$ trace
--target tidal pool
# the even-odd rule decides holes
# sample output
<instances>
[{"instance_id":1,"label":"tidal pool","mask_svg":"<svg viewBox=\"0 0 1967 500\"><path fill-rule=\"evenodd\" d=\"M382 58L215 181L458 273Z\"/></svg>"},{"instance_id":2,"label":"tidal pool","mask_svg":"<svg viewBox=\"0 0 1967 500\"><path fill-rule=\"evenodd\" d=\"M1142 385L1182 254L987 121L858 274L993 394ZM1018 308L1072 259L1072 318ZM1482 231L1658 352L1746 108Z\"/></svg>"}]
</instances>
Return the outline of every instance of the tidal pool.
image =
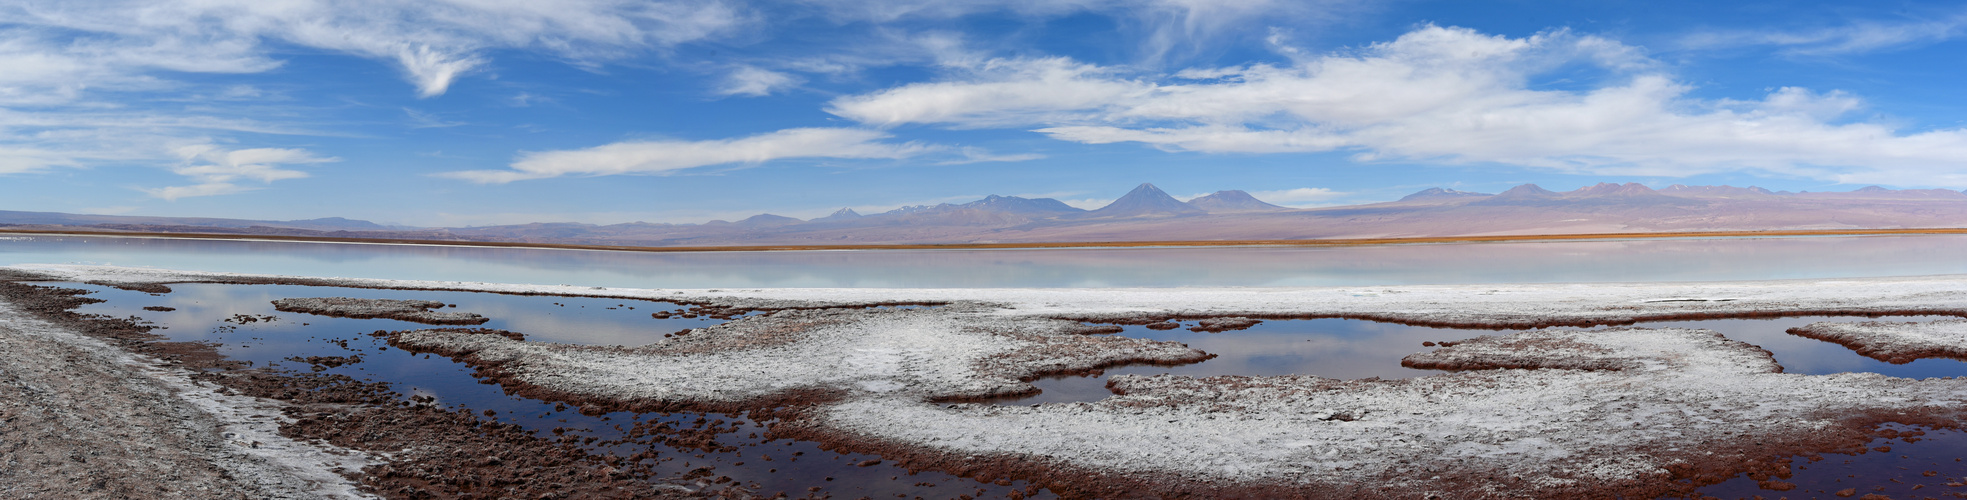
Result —
<instances>
[{"instance_id":1,"label":"tidal pool","mask_svg":"<svg viewBox=\"0 0 1967 500\"><path fill-rule=\"evenodd\" d=\"M1118 374L1206 376L1225 375L1310 375L1341 379L1381 378L1390 379L1435 375L1441 371L1405 368L1400 360L1407 355L1431 349L1422 343L1460 340L1483 335L1502 335L1509 331L1438 328L1351 319L1327 318L1319 319L1267 320L1247 329L1215 333L1190 331L1195 322L1182 322L1182 328L1161 331L1130 324L1112 335L1183 343L1218 357L1183 366L1127 366L1108 369L1095 376L1047 377L1032 382L1044 392L1034 396L997 401L1015 405L1098 400L1113 394L1105 387L1105 377ZM1771 351L1787 373L1814 374L1869 372L1908 378L1967 376L1967 362L1950 359L1922 359L1901 366L1864 357L1841 345L1787 334L1787 329L1822 321L1864 321L1878 318L1858 316L1800 316L1779 318L1725 319L1639 323L1631 326L1645 328L1684 328L1716 330L1732 339L1755 344ZM1952 316L1892 316L1891 321L1929 321Z\"/></svg>"},{"instance_id":2,"label":"tidal pool","mask_svg":"<svg viewBox=\"0 0 1967 500\"><path fill-rule=\"evenodd\" d=\"M108 301L79 307L78 313L139 318L160 328L152 332L173 341L211 342L227 357L257 366L348 376L363 380L389 382L404 396L434 397L439 406L492 412L490 419L515 424L551 439L556 428L574 436L597 438L583 447L590 453L628 456L655 450L658 472L679 476L706 466L714 468L710 477L727 476L768 496L778 492L857 498L866 496L1001 497L1028 490L1028 483L993 484L936 472L911 473L890 463L860 466L878 456L827 451L810 442L758 439L765 429L742 414L612 412L593 416L550 402L515 396L471 376L473 370L449 359L395 349L370 332L434 328L430 325L387 319L355 319L276 311L270 301L281 298L339 297L433 300L457 305L443 310L483 314L491 321L474 327L523 332L528 341L604 345L642 345L681 329L706 327L723 321L709 318L654 319L651 314L685 312L679 304L621 299L508 295L472 292L412 291L278 285L172 284L172 293L154 294L75 283L37 283L41 285L91 290L90 297ZM638 424L692 428L698 418L725 421L724 428L737 430L718 435L714 442L731 449L668 446L647 441L619 443ZM327 368L290 358L360 356L360 361ZM1037 499L1051 496L1039 490Z\"/></svg>"},{"instance_id":3,"label":"tidal pool","mask_svg":"<svg viewBox=\"0 0 1967 500\"><path fill-rule=\"evenodd\" d=\"M743 415L611 413L591 416L547 402L514 396L471 376L472 370L447 358L408 354L368 334L377 330L423 329L431 326L395 320L337 318L272 310L273 299L303 297L344 297L432 300L456 305L442 310L477 313L491 320L479 327L523 332L529 341L602 345L642 345L681 329L710 326L723 320L673 317L686 310L683 305L639 300L274 285L177 284L169 294L154 294L72 283L54 285L87 289L108 302L85 306L78 312L119 317L135 316L161 327L157 332L173 341L212 342L228 357L253 364L390 382L404 395L431 397L445 407L467 407L547 436L557 428L573 436L597 438L584 447L592 453L625 456L654 450L660 471L679 475L705 466L768 495L779 491L847 496L1009 496L1032 490L1028 483L990 484L931 471L912 474L887 462L862 466L881 457L829 452L811 443L754 437L764 429ZM1043 393L1000 405L1097 400L1109 396L1103 376L1125 373L1201 376L1307 374L1335 378L1410 378L1441 373L1401 367L1400 358L1429 349L1422 342L1452 341L1508 331L1445 329L1346 319L1269 320L1245 330L1213 333L1128 326L1115 335L1186 343L1218 357L1185 366L1126 366L1107 369L1102 376L1053 378L1036 381ZM1771 350L1788 373L1815 374L1871 372L1900 377L1967 376L1967 362L1932 358L1898 366L1866 358L1835 344L1789 335L1783 330L1819 321L1862 321L1867 317L1817 317L1734 319L1641 323L1638 327L1705 328ZM1908 488L1903 472L1915 462L1935 471L1936 476L1918 476L1926 482L1967 475L1954 459L1967 454L1967 439L1945 430L1931 431L1918 442L1883 443L1894 451L1798 463L1792 483L1812 492L1897 479L1892 488ZM700 417L725 421L734 430L715 438L725 448L677 447L643 441L619 442L637 423L670 423L682 428ZM1709 488L1717 494L1759 494L1755 481L1741 478ZM293 360L313 356L361 356L361 362L328 367ZM1889 319L1925 321L1938 317L1902 316Z\"/></svg>"}]
</instances>

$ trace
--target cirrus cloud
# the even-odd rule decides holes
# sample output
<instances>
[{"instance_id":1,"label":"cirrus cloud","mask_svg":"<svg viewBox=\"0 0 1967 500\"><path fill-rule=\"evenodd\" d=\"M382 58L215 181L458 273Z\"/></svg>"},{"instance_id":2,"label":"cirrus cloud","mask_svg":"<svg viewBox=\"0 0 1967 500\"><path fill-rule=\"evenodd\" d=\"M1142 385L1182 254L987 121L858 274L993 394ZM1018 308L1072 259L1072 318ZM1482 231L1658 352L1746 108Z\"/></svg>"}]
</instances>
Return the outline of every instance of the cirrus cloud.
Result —
<instances>
[{"instance_id":1,"label":"cirrus cloud","mask_svg":"<svg viewBox=\"0 0 1967 500\"><path fill-rule=\"evenodd\" d=\"M1029 128L1057 139L1088 144L1134 142L1172 151L1251 154L1346 151L1363 161L1393 160L1467 164L1504 164L1601 175L1686 176L1713 172L1750 170L1839 181L1918 185L1967 185L1967 130L1949 129L1906 133L1886 123L1847 120L1864 102L1849 94L1785 87L1754 100L1700 99L1637 48L1604 38L1557 31L1518 38L1488 35L1464 28L1424 26L1390 41L1344 51L1298 58L1294 64L1201 68L1161 76L1058 58L994 59L961 70L945 81L918 83L833 100L828 112L871 125L931 124L955 128ZM1600 78L1554 90L1537 85L1539 77L1557 71L1582 71Z\"/></svg>"},{"instance_id":2,"label":"cirrus cloud","mask_svg":"<svg viewBox=\"0 0 1967 500\"><path fill-rule=\"evenodd\" d=\"M286 43L393 62L424 98L444 94L457 77L484 66L487 52L503 48L546 52L583 65L714 36L746 22L736 8L715 0L566 0L551 2L512 0L437 0L420 2L295 0L289 1L227 0L91 1L14 0L0 10L0 42L0 62L6 62L14 77L0 77L0 86L10 79L31 79L51 87L43 91L66 91L59 82L76 82L75 76L137 80L149 69L194 72L262 72L280 65L269 55Z\"/></svg>"},{"instance_id":3,"label":"cirrus cloud","mask_svg":"<svg viewBox=\"0 0 1967 500\"><path fill-rule=\"evenodd\" d=\"M651 140L618 142L584 149L524 153L505 170L477 170L440 173L436 176L482 183L500 183L574 175L594 176L631 174L664 175L691 168L735 164L757 164L775 160L801 158L868 159L899 159L942 150L941 147L916 143L889 143L880 141L892 137L885 132L848 128L795 128L735 139L703 140Z\"/></svg>"},{"instance_id":4,"label":"cirrus cloud","mask_svg":"<svg viewBox=\"0 0 1967 500\"><path fill-rule=\"evenodd\" d=\"M227 150L211 145L195 145L178 148L178 152L184 159L183 163L172 169L174 173L192 178L199 183L193 185L140 189L154 197L170 201L184 198L230 194L259 189L249 185L240 185L244 181L258 181L262 184L269 184L276 181L309 177L306 172L281 168L287 165L313 164L340 161L336 158L324 158L302 149L262 148Z\"/></svg>"}]
</instances>

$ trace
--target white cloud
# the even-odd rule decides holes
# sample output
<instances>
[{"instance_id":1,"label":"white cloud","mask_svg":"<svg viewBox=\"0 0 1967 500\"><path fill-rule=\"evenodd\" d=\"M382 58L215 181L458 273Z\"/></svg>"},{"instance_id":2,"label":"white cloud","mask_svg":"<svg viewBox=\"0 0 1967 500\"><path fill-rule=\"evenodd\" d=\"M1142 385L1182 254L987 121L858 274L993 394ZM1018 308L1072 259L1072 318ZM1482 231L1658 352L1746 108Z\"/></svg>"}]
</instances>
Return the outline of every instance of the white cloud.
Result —
<instances>
[{"instance_id":1,"label":"white cloud","mask_svg":"<svg viewBox=\"0 0 1967 500\"><path fill-rule=\"evenodd\" d=\"M177 73L251 74L281 68L280 54L304 50L367 57L397 67L419 97L441 96L464 75L485 69L496 51L515 50L546 54L586 67L721 34L748 21L739 10L718 0L561 0L437 0L413 2L382 0L112 0L81 2L53 0L0 0L0 175L33 172L58 167L173 165L175 147L229 139L213 135L250 134L322 134L290 125L312 111L272 104L287 98L250 85L201 83ZM197 190L179 189L157 192L174 197L230 192L214 181ZM410 112L417 126L452 125L441 120L422 119Z\"/></svg>"},{"instance_id":2,"label":"white cloud","mask_svg":"<svg viewBox=\"0 0 1967 500\"><path fill-rule=\"evenodd\" d=\"M891 135L878 131L846 128L796 128L736 139L689 141L671 140L619 142L585 149L523 153L508 169L446 172L438 176L484 183L499 183L573 175L667 174L679 170L708 166L734 164L756 164L774 160L794 158L889 159L906 158L942 149L938 147L913 143L880 143Z\"/></svg>"},{"instance_id":3,"label":"white cloud","mask_svg":"<svg viewBox=\"0 0 1967 500\"><path fill-rule=\"evenodd\" d=\"M737 9L715 0L636 1L632 0L571 0L551 2L518 0L438 0L418 2L379 0L328 1L324 0L136 0L77 2L54 0L16 0L13 8L0 8L0 24L16 27L0 31L0 67L8 67L14 79L33 79L49 87L39 92L58 94L69 90L60 83L136 79L150 69L190 72L259 72L278 66L268 42L279 42L352 54L395 63L424 98L443 94L458 76L486 64L485 53L497 49L535 50L586 64L714 36L745 22ZM0 88L10 78L0 76Z\"/></svg>"},{"instance_id":4,"label":"white cloud","mask_svg":"<svg viewBox=\"0 0 1967 500\"><path fill-rule=\"evenodd\" d=\"M255 188L222 182L214 182L185 186L171 186L159 188L146 188L141 190L154 197L168 201L175 201L182 198L213 196L240 193L254 190Z\"/></svg>"},{"instance_id":5,"label":"white cloud","mask_svg":"<svg viewBox=\"0 0 1967 500\"><path fill-rule=\"evenodd\" d=\"M1303 57L1288 66L1197 67L1165 77L1055 58L990 60L946 81L919 83L833 100L829 112L872 125L937 124L953 127L1029 127L1057 139L1085 143L1138 142L1167 150L1224 153L1354 152L1358 159L1510 164L1603 175L1681 176L1746 169L1831 180L1906 185L1967 185L1967 131L1952 129L1906 133L1880 122L1847 121L1864 103L1849 94L1782 87L1757 100L1705 100L1688 96L1691 87L1675 80L1637 48L1606 39L1558 31L1520 38L1484 35L1468 29L1425 26L1393 40L1343 52ZM1601 75L1578 90L1547 90L1535 85L1538 76L1559 69L1575 75L1580 67Z\"/></svg>"},{"instance_id":6,"label":"white cloud","mask_svg":"<svg viewBox=\"0 0 1967 500\"><path fill-rule=\"evenodd\" d=\"M1327 188L1296 188L1284 190L1254 191L1248 194L1262 201L1278 205L1301 208L1330 205L1335 201L1346 196L1351 193L1334 191Z\"/></svg>"},{"instance_id":7,"label":"white cloud","mask_svg":"<svg viewBox=\"0 0 1967 500\"><path fill-rule=\"evenodd\" d=\"M211 135L236 133L281 135L316 134L320 132L241 118L225 118L123 109L105 106L75 106L46 110L24 111L0 107L0 175L30 173L63 167L119 166L141 165L163 167L173 166L183 159L175 150L187 144L212 143Z\"/></svg>"},{"instance_id":8,"label":"white cloud","mask_svg":"<svg viewBox=\"0 0 1967 500\"><path fill-rule=\"evenodd\" d=\"M763 96L797 86L803 82L797 76L750 66L742 66L733 71L725 80L722 87L716 90L717 94L726 95Z\"/></svg>"},{"instance_id":9,"label":"white cloud","mask_svg":"<svg viewBox=\"0 0 1967 500\"><path fill-rule=\"evenodd\" d=\"M177 152L185 161L172 171L197 181L196 185L140 189L154 197L170 201L183 198L229 194L253 190L258 188L237 184L241 181L258 181L265 185L275 181L308 177L305 172L280 168L285 165L312 164L340 161L335 158L322 158L300 149L259 148L232 150L221 149L212 145L181 146Z\"/></svg>"},{"instance_id":10,"label":"white cloud","mask_svg":"<svg viewBox=\"0 0 1967 500\"><path fill-rule=\"evenodd\" d=\"M908 123L938 123L969 127L1004 126L1067 120L1133 99L1142 98L1153 89L1150 84L1116 79L1114 70L1076 62L1060 57L985 61L968 70L965 81L917 83L869 94L838 98L829 103L827 112L868 124L886 126Z\"/></svg>"},{"instance_id":11,"label":"white cloud","mask_svg":"<svg viewBox=\"0 0 1967 500\"><path fill-rule=\"evenodd\" d=\"M451 53L433 49L426 44L413 47L404 47L399 50L396 58L408 76L410 81L417 86L419 97L428 98L444 94L456 77L485 63L483 59L474 56Z\"/></svg>"},{"instance_id":12,"label":"white cloud","mask_svg":"<svg viewBox=\"0 0 1967 500\"><path fill-rule=\"evenodd\" d=\"M1059 199L1057 200L1069 206L1086 210L1095 210L1106 206L1117 200L1117 198L1082 198L1080 199Z\"/></svg>"},{"instance_id":13,"label":"white cloud","mask_svg":"<svg viewBox=\"0 0 1967 500\"><path fill-rule=\"evenodd\" d=\"M963 147L957 150L961 158L939 162L938 165L956 165L991 162L1017 162L1041 159L1047 157L1042 154L1029 153L1023 154L996 154L982 148L972 147Z\"/></svg>"},{"instance_id":14,"label":"white cloud","mask_svg":"<svg viewBox=\"0 0 1967 500\"><path fill-rule=\"evenodd\" d=\"M1967 36L1967 14L1956 13L1927 19L1890 22L1859 20L1846 25L1814 29L1781 31L1767 30L1704 31L1688 35L1679 41L1683 48L1706 50L1746 47L1775 47L1779 53L1794 56L1820 56L1856 54L1931 44Z\"/></svg>"},{"instance_id":15,"label":"white cloud","mask_svg":"<svg viewBox=\"0 0 1967 500\"><path fill-rule=\"evenodd\" d=\"M408 125L412 128L446 128L467 125L467 123L461 122L447 121L436 115L409 108L403 108L403 110L410 121Z\"/></svg>"},{"instance_id":16,"label":"white cloud","mask_svg":"<svg viewBox=\"0 0 1967 500\"><path fill-rule=\"evenodd\" d=\"M1141 59L1151 61L1189 56L1207 51L1213 41L1227 37L1246 36L1245 28L1254 23L1281 24L1302 27L1313 27L1344 18L1355 11L1374 7L1375 3L1352 0L951 0L931 1L909 0L800 0L803 4L818 5L827 16L841 23L862 22L897 24L920 20L937 21L990 12L1006 12L1029 18L1053 18L1083 13L1094 13L1108 16L1121 26L1119 30L1137 38Z\"/></svg>"}]
</instances>

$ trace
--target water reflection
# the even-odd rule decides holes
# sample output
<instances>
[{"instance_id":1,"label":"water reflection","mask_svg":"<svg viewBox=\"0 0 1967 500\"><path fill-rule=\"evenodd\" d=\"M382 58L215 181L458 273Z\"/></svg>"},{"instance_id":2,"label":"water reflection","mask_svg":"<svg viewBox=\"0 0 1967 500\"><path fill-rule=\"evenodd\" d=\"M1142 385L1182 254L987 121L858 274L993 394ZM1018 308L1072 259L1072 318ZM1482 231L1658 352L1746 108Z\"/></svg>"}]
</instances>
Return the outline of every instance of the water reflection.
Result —
<instances>
[{"instance_id":1,"label":"water reflection","mask_svg":"<svg viewBox=\"0 0 1967 500\"><path fill-rule=\"evenodd\" d=\"M1859 355L1850 349L1837 344L1788 334L1787 329L1825 321L1872 321L1881 319L1862 317L1805 316L1767 319L1734 319L1643 323L1636 326L1652 328L1698 328L1715 330L1734 340L1750 343L1771 351L1786 373L1815 375L1854 372L1871 372L1895 377L1916 378L1967 376L1967 362L1940 358L1924 359L1901 365L1892 364ZM1940 319L1957 319L1952 316L1893 316L1883 319L1898 322L1915 321L1922 322Z\"/></svg>"},{"instance_id":2,"label":"water reflection","mask_svg":"<svg viewBox=\"0 0 1967 500\"><path fill-rule=\"evenodd\" d=\"M1473 283L1694 281L1967 274L1967 235L1751 238L1450 244L1317 248L1190 248L652 253L427 246L52 236L0 240L0 265L35 263L88 263L266 274L662 288L771 287L1035 287L1334 286Z\"/></svg>"},{"instance_id":3,"label":"water reflection","mask_svg":"<svg viewBox=\"0 0 1967 500\"><path fill-rule=\"evenodd\" d=\"M1423 327L1359 320L1330 318L1306 320L1267 320L1247 330L1211 333L1180 329L1156 331L1142 326L1125 326L1119 336L1180 342L1218 357L1203 362L1175 367L1131 366L1109 369L1096 376L1049 377L1033 381L1041 394L998 402L1019 405L1055 402L1096 401L1111 396L1104 377L1122 374L1203 376L1226 375L1309 375L1341 379L1381 378L1388 379L1434 375L1442 372L1405 368L1399 363L1404 356L1430 349L1421 342L1459 340L1484 335L1500 335L1508 332ZM1766 319L1724 319L1642 323L1634 326L1644 328L1683 328L1715 330L1732 339L1750 343L1771 351L1786 373L1815 375L1854 372L1869 372L1908 378L1967 376L1967 362L1950 359L1922 359L1901 366L1868 358L1840 345L1787 334L1787 329L1822 321L1864 321L1870 317L1808 316ZM1896 316L1892 321L1930 321L1951 316Z\"/></svg>"},{"instance_id":4,"label":"water reflection","mask_svg":"<svg viewBox=\"0 0 1967 500\"><path fill-rule=\"evenodd\" d=\"M1433 375L1441 372L1404 368L1399 359L1424 349L1421 342L1465 339L1482 333L1477 331L1428 328L1350 319L1316 319L1308 320L1269 320L1245 330L1218 333L1196 332L1184 329L1156 330L1131 324L1115 335L1183 343L1218 357L1198 363L1173 367L1129 366L1106 369L1100 376L1051 377L1032 381L1042 392L1035 396L1003 401L999 404L1028 404L1101 400L1113 394L1105 387L1105 377L1124 374L1152 375L1167 374L1190 376L1240 375L1257 376L1298 374L1345 379L1376 377L1388 379Z\"/></svg>"},{"instance_id":5,"label":"water reflection","mask_svg":"<svg viewBox=\"0 0 1967 500\"><path fill-rule=\"evenodd\" d=\"M1860 455L1822 454L1823 459L1814 462L1802 457L1793 458L1791 478L1774 478L1791 486L1793 490L1773 491L1761 488L1759 482L1743 474L1722 483L1699 489L1701 495L1725 498L1763 498L1772 497L1849 498L1861 495L1882 495L1887 498L1938 498L1944 496L1960 496L1956 488L1967 479L1967 464L1961 461L1963 451L1967 451L1967 434L1957 430L1924 428L1887 423L1884 428L1925 433L1911 439L1876 439L1866 445L1875 448ZM1890 451L1877 451L1877 446Z\"/></svg>"},{"instance_id":6,"label":"water reflection","mask_svg":"<svg viewBox=\"0 0 1967 500\"><path fill-rule=\"evenodd\" d=\"M584 447L589 453L628 456L650 449L660 452L656 471L676 476L706 465L742 484L756 484L767 497L778 490L797 495L817 486L816 495L852 498L898 495L1004 497L1031 486L1021 481L1001 486L935 472L913 473L891 463L862 468L855 464L881 457L821 450L815 443L744 437L764 430L742 415L681 413L663 414L612 413L592 416L542 401L505 394L500 386L480 383L470 368L443 357L409 354L367 334L374 331L433 328L429 325L386 319L353 319L274 311L271 300L294 297L344 297L435 300L457 305L456 311L479 313L491 320L480 327L523 332L529 341L633 346L650 343L675 330L708 326L722 321L708 318L652 319L651 312L680 310L679 306L660 302L459 292L378 290L296 286L194 284L172 285L173 293L157 295L72 283L52 284L94 291L88 296L109 301L83 306L77 312L118 317L135 316L164 328L154 331L172 341L202 341L220 344L219 352L235 360L305 372L314 371L308 363L288 359L315 356L361 356L360 362L322 369L318 372L392 383L399 394L434 397L438 405L494 411L497 419L552 438L551 428L571 428L573 436L598 438ZM686 429L699 417L727 421L744 430L716 438L736 450L714 451L632 443L613 444L638 422L662 421ZM226 322L236 314L262 318L252 322ZM144 310L152 306L175 308L171 311ZM1042 490L1034 498L1054 498Z\"/></svg>"},{"instance_id":7,"label":"water reflection","mask_svg":"<svg viewBox=\"0 0 1967 500\"><path fill-rule=\"evenodd\" d=\"M498 419L538 431L570 426L577 434L611 440L634 422L657 420L680 423L702 415L616 414L584 415L535 400L508 395L469 376L470 369L449 360L397 351L365 333L377 330L418 329L427 325L380 319L346 319L273 311L270 302L277 298L338 296L435 300L459 305L455 310L483 314L491 320L484 327L520 331L535 341L639 346L677 329L714 325L715 319L652 319L651 312L678 310L674 304L644 301L453 292L376 290L291 286L193 284L175 285L173 294L156 295L85 285L63 284L96 291L92 295L110 302L85 306L80 312L124 317L133 315L167 328L156 331L176 341L198 340L219 343L223 353L237 360L307 370L307 365L288 358L312 356L361 356L364 361L323 371L394 383L402 393L435 397L440 404L496 411ZM1179 367L1125 367L1108 370L1105 374L1256 375L1306 374L1337 378L1406 378L1440 373L1400 367L1401 357L1426 349L1421 343L1507 332L1442 329L1340 319L1266 321L1248 330L1214 333L1127 327L1118 335L1182 342L1219 356L1213 360ZM758 483L767 493L823 485L823 493L845 496L953 495L1002 496L1029 486L1021 482L1003 487L932 472L912 474L890 464L861 468L855 464L880 457L827 452L810 443L736 439L732 453L666 449L660 470L677 474L706 464L742 483ZM1788 335L1783 330L1817 321L1862 319L1843 316L1644 323L1641 327L1707 328L1771 350L1787 372L1809 374L1867 371L1903 377L1967 376L1967 363L1935 359L1897 366L1865 358L1834 344ZM1959 435L1938 432L1916 446L1893 444L1896 451L1803 464L1793 482L1813 492L1911 477L1896 468L1917 466L1937 470L1947 478L1967 475L1967 469L1943 463L1967 448ZM1109 396L1102 377L1075 377L1039 381L1044 393L1016 404L1097 400ZM637 445L590 444L591 451L627 456L642 451ZM1714 492L1753 492L1754 484L1740 479L1715 487ZM275 316L276 320L245 323L223 322L234 315ZM749 429L756 424L738 415L712 415ZM764 454L787 459L771 462L759 461ZM1891 319L1925 321L1933 317L1897 317ZM150 306L171 307L172 311L143 310Z\"/></svg>"}]
</instances>

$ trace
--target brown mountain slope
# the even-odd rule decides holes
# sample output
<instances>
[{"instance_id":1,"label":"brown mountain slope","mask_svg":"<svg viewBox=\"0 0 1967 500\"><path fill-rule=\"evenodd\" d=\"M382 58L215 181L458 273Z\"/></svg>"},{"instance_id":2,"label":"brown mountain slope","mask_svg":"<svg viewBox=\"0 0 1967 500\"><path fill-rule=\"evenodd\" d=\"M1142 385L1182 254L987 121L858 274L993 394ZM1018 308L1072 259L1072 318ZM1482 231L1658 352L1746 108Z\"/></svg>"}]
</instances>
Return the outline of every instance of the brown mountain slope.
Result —
<instances>
[{"instance_id":1,"label":"brown mountain slope","mask_svg":"<svg viewBox=\"0 0 1967 500\"><path fill-rule=\"evenodd\" d=\"M118 232L164 232L353 237L638 246L827 245L1206 240L1257 240L1608 233L1967 227L1967 194L1943 190L1892 190L1872 187L1844 193L1791 193L1724 186L1673 186L1659 191L1634 183L1606 183L1561 193L1526 184L1496 195L1429 189L1395 202L1327 208L1242 211L1237 208L1273 206L1245 196L1224 195L1201 202L1212 210L1181 202L1146 184L1101 210L1083 211L1052 200L995 196L963 205L914 206L866 216L847 210L812 221L763 214L736 222L715 221L703 224L613 224L541 223L488 227L384 231L325 231L275 227L219 227L190 224L37 224L29 228L74 228ZM0 226L19 225L0 216ZM35 213L37 222L49 215Z\"/></svg>"}]
</instances>

